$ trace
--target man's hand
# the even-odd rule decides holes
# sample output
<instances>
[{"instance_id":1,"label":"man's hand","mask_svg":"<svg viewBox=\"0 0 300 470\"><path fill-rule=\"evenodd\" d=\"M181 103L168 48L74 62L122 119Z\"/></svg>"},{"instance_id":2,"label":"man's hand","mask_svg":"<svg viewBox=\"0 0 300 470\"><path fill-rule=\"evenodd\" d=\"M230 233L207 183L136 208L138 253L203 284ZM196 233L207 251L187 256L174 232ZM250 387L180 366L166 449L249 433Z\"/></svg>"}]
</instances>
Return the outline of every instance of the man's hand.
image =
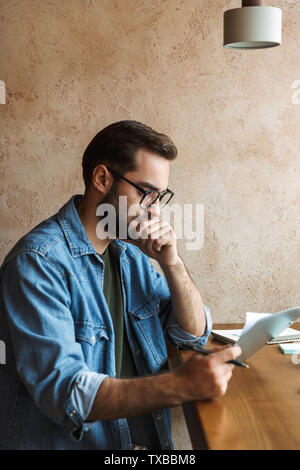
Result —
<instances>
[{"instance_id":1,"label":"man's hand","mask_svg":"<svg viewBox=\"0 0 300 470\"><path fill-rule=\"evenodd\" d=\"M228 361L237 357L241 354L241 348L237 346L232 346L228 345L222 347L216 348L214 353L204 356L197 352L190 357L184 364L180 366L175 373L179 381L179 386L183 386L185 395L184 401L194 401L206 399L215 399L225 394L232 372L234 365L225 363Z\"/></svg>"},{"instance_id":2,"label":"man's hand","mask_svg":"<svg viewBox=\"0 0 300 470\"><path fill-rule=\"evenodd\" d=\"M182 261L181 260L177 251L177 242L175 232L169 223L158 218L146 219L137 218L131 221L130 228L138 235L138 239L128 239L126 241L135 245L141 249L145 254L159 262L161 266L173 266Z\"/></svg>"},{"instance_id":3,"label":"man's hand","mask_svg":"<svg viewBox=\"0 0 300 470\"><path fill-rule=\"evenodd\" d=\"M187 402L217 398L225 394L229 380L232 374L233 365L225 363L229 360L235 358L241 354L241 349L237 346L225 346L217 349L215 353L206 356L196 353L175 371L151 376L132 378L127 379L105 378L99 388L87 421L109 420L151 413L168 407L177 406Z\"/></svg>"},{"instance_id":4,"label":"man's hand","mask_svg":"<svg viewBox=\"0 0 300 470\"><path fill-rule=\"evenodd\" d=\"M130 222L128 228L129 237L138 235L138 240L127 240L139 247L145 254L159 262L168 284L170 290L172 302L172 311L175 321L186 331L196 336L203 336L206 326L206 317L204 311L204 307L200 293L198 289L195 285L177 251L177 240L173 229L167 221L160 220L158 217L146 219L146 214L142 214Z\"/></svg>"}]
</instances>

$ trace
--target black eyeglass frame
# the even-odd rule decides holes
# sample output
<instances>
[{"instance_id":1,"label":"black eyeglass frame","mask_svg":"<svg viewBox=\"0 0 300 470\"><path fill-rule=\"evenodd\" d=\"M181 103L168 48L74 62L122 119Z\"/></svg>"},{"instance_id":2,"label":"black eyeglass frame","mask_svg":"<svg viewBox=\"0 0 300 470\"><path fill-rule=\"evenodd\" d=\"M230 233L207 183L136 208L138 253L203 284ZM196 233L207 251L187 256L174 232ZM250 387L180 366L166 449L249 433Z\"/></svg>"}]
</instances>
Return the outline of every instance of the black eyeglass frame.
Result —
<instances>
[{"instance_id":1,"label":"black eyeglass frame","mask_svg":"<svg viewBox=\"0 0 300 470\"><path fill-rule=\"evenodd\" d=\"M170 201L174 195L174 192L167 188L165 191L160 192L156 190L145 190L139 186L135 183L131 181L114 170L107 166L106 167L111 173L115 174L119 177L124 180L137 189L141 192L143 193L143 197L139 203L141 207L147 209L153 205L157 200L159 197L159 202L166 194L170 194L170 195L169 199L159 208L161 209L167 205ZM144 207L142 207L142 202L149 193L157 193L157 197L148 206Z\"/></svg>"}]
</instances>

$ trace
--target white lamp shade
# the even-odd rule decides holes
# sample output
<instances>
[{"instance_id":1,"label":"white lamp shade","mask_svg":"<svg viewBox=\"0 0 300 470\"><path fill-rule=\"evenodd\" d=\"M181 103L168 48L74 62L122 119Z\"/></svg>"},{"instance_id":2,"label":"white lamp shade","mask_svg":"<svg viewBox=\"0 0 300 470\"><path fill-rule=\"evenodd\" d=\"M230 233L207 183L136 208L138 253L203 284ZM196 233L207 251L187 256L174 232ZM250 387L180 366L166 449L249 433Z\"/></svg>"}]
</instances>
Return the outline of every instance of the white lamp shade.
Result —
<instances>
[{"instance_id":1,"label":"white lamp shade","mask_svg":"<svg viewBox=\"0 0 300 470\"><path fill-rule=\"evenodd\" d=\"M275 7L261 6L248 6L229 10L224 13L224 46L229 48L244 49L255 49L273 47L281 44L281 37L282 13L281 9Z\"/></svg>"}]
</instances>

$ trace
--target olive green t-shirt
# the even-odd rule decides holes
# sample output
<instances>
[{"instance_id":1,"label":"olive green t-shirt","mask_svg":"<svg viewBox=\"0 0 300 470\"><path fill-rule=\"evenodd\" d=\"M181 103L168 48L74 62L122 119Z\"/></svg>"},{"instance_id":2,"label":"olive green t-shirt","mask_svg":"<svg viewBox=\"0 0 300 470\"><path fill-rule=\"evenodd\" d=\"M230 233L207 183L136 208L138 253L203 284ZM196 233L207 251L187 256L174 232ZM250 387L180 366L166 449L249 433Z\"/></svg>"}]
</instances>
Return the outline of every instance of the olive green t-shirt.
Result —
<instances>
[{"instance_id":1,"label":"olive green t-shirt","mask_svg":"<svg viewBox=\"0 0 300 470\"><path fill-rule=\"evenodd\" d=\"M139 375L137 373L128 339L124 322L122 287L120 277L120 271L119 260L113 254L109 244L107 248L101 256L105 265L104 272L104 277L103 290L111 316L113 322L115 337L115 351L116 373L116 377L131 377ZM162 449L151 413L145 415L135 416L127 419L132 441L133 443L145 446L149 449Z\"/></svg>"},{"instance_id":2,"label":"olive green t-shirt","mask_svg":"<svg viewBox=\"0 0 300 470\"><path fill-rule=\"evenodd\" d=\"M116 377L131 377L137 375L135 371L135 367L130 347L125 329L123 311L123 305L122 288L120 280L119 267L119 263L116 257L111 254L110 246L108 246L104 253L101 255L105 265L103 290L111 316L113 322L115 337L115 350L116 372Z\"/></svg>"}]
</instances>

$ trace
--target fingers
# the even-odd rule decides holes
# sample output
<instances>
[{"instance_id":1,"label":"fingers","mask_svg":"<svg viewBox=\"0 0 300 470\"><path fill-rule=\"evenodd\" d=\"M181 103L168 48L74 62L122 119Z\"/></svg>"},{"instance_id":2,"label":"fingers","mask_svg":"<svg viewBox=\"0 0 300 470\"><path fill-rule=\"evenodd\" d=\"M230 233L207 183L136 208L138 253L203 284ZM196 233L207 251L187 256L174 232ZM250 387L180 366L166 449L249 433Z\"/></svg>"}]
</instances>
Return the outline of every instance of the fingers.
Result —
<instances>
[{"instance_id":1,"label":"fingers","mask_svg":"<svg viewBox=\"0 0 300 470\"><path fill-rule=\"evenodd\" d=\"M157 252L161 251L162 247L172 242L174 237L172 228L168 222L166 221L155 219L151 219L149 220L144 220L139 222L136 226L136 228L139 224L139 231L137 231L139 242L144 240L145 245L146 249L150 251Z\"/></svg>"},{"instance_id":2,"label":"fingers","mask_svg":"<svg viewBox=\"0 0 300 470\"><path fill-rule=\"evenodd\" d=\"M222 345L211 347L209 347L210 350L216 352L221 350L222 349L232 347L232 344L225 344L227 345Z\"/></svg>"},{"instance_id":3,"label":"fingers","mask_svg":"<svg viewBox=\"0 0 300 470\"><path fill-rule=\"evenodd\" d=\"M230 364L223 364L225 365L220 365L211 370L213 389L212 395L211 398L217 398L223 396L227 390L228 384L232 376L232 370L234 366Z\"/></svg>"},{"instance_id":4,"label":"fingers","mask_svg":"<svg viewBox=\"0 0 300 470\"><path fill-rule=\"evenodd\" d=\"M212 360L214 355L215 356L223 354L223 360L225 361L239 353L239 351L231 352L231 356L225 356L225 352L233 349L230 345L230 347L220 347L218 351L207 356L204 356L199 353L194 354L183 364L178 372L183 374L183 382L184 386L187 386L188 392L191 396L192 400L213 399L218 398L224 395L226 391L233 372L234 365L224 362L220 362L220 357L217 358L220 363L217 363Z\"/></svg>"},{"instance_id":5,"label":"fingers","mask_svg":"<svg viewBox=\"0 0 300 470\"><path fill-rule=\"evenodd\" d=\"M212 366L216 366L220 364L223 364L230 360L234 359L240 355L242 351L240 347L236 345L234 346L224 347L221 349L211 354L207 357L207 361L211 363Z\"/></svg>"},{"instance_id":6,"label":"fingers","mask_svg":"<svg viewBox=\"0 0 300 470\"><path fill-rule=\"evenodd\" d=\"M217 386L215 397L216 398L223 396L225 394L228 387L228 385L230 377L228 378L224 378L224 380L220 381L218 385Z\"/></svg>"},{"instance_id":7,"label":"fingers","mask_svg":"<svg viewBox=\"0 0 300 470\"><path fill-rule=\"evenodd\" d=\"M155 218L150 219L146 219L139 216L139 217L134 218L129 224L129 228L133 235L134 234L134 239L145 238L143 239L148 238L147 234L142 234L147 227L159 223L159 219Z\"/></svg>"},{"instance_id":8,"label":"fingers","mask_svg":"<svg viewBox=\"0 0 300 470\"><path fill-rule=\"evenodd\" d=\"M146 221L141 223L139 232L141 240L142 239L148 239L146 238L157 239L162 237L166 234L171 230L171 228L167 221L163 221L151 220L150 221Z\"/></svg>"},{"instance_id":9,"label":"fingers","mask_svg":"<svg viewBox=\"0 0 300 470\"><path fill-rule=\"evenodd\" d=\"M163 238L166 234L170 232L170 227L168 226L164 226L166 227L158 227L160 228L154 231L149 233L148 235L152 240Z\"/></svg>"},{"instance_id":10,"label":"fingers","mask_svg":"<svg viewBox=\"0 0 300 470\"><path fill-rule=\"evenodd\" d=\"M157 251L161 251L161 248L166 245L170 244L170 241L172 244L172 241L171 232L168 233L171 234L167 237L160 238L155 240L152 245L154 250Z\"/></svg>"}]
</instances>

